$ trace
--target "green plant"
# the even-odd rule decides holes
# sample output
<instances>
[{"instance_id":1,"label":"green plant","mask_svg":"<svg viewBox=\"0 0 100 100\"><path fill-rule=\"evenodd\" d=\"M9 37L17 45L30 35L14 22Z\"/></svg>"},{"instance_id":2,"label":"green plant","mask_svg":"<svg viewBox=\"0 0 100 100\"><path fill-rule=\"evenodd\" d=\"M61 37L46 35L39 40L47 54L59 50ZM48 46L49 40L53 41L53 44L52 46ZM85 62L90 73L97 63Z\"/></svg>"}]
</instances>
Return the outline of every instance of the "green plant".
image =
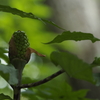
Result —
<instances>
[{"instance_id":1,"label":"green plant","mask_svg":"<svg viewBox=\"0 0 100 100\"><path fill-rule=\"evenodd\" d=\"M2 93L0 94L0 98L3 100L5 99L14 100L20 100L20 90L26 88L28 88L21 94L24 96L30 96L29 100L73 100L92 100L84 97L86 96L86 95L89 90L88 89L84 89L77 91L73 91L72 88L64 79L60 78L58 79L60 80L53 80L52 79L63 73L65 73L71 77L78 79L85 80L90 82L94 84L95 82L92 73L92 68L99 65L100 59L100 58L95 58L93 62L94 63L89 64L85 62L84 62L75 55L69 52L65 52L55 51L51 52L50 56L51 62L55 64L56 66L59 65L61 66L60 70L53 74L48 77L41 80L36 80L34 81L30 79L30 82L26 84L22 84L21 82L22 76L22 72L24 68L28 62L30 58L31 53L35 53L39 56L45 56L39 53L35 50L29 47L29 44L26 35L21 31L19 30L15 32L10 41L9 46L9 58L10 62L8 65L0 64L0 75L9 83L13 90L13 95L14 93L13 99L9 96ZM27 13L22 11L15 8L12 8L9 6L0 5L0 11L6 12L18 15L22 17L24 17L38 20L44 23L49 23L63 30L64 32L60 35L56 36L53 40L47 43L44 43L44 45L48 45L54 43L61 43L62 41L71 40L79 41L84 40L91 40L93 43L100 40L92 35L91 33L75 32L66 31L66 30L60 27L54 23L48 20L43 19L38 17L31 13ZM8 51L2 48L2 50L0 53L1 54L4 56L6 62L7 61L9 60L2 54ZM24 44L18 45L19 39L19 37L17 38L16 36L20 36L17 34L22 34L20 42ZM51 79L53 81L46 84L47 85L42 85L42 84L47 82L50 81ZM24 81L29 79L27 78Z\"/></svg>"}]
</instances>

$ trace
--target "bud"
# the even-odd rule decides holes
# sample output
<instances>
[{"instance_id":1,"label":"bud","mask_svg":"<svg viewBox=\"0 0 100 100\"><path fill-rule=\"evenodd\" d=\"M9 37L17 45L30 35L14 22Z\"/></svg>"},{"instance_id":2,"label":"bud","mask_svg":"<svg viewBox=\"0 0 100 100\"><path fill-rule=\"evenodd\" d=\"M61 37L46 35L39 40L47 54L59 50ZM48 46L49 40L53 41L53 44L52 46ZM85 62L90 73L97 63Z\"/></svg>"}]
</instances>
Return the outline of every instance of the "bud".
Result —
<instances>
[{"instance_id":1,"label":"bud","mask_svg":"<svg viewBox=\"0 0 100 100\"><path fill-rule=\"evenodd\" d=\"M17 30L19 31L14 32L11 39L10 38L9 45L9 55L10 63L14 64L12 65L17 65L12 62L15 62L15 59L18 63L19 59L21 62L23 60L27 62L27 64L30 59L31 53L35 53L39 56L43 57L46 56L39 53L35 50L29 47L29 43L26 35L23 31Z\"/></svg>"}]
</instances>

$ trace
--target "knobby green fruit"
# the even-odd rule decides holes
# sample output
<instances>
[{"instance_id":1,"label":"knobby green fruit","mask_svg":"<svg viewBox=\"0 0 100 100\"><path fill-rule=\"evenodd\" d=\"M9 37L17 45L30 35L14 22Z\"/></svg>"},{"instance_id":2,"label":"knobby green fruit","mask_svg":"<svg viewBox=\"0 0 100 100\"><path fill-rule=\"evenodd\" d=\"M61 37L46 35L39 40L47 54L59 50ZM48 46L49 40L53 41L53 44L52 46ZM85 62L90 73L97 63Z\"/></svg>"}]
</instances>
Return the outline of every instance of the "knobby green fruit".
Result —
<instances>
[{"instance_id":1,"label":"knobby green fruit","mask_svg":"<svg viewBox=\"0 0 100 100\"><path fill-rule=\"evenodd\" d=\"M29 43L26 35L23 31L17 30L19 31L14 32L12 37L9 43L9 55L10 61L11 63L13 59L14 60L16 58L20 59L25 60L28 62L30 58L31 52L31 50L29 48Z\"/></svg>"},{"instance_id":2,"label":"knobby green fruit","mask_svg":"<svg viewBox=\"0 0 100 100\"><path fill-rule=\"evenodd\" d=\"M15 62L22 62L24 60L27 64L30 59L31 53L35 53L39 56L45 57L43 56L46 56L39 53L35 50L29 47L29 43L26 35L23 31L17 30L19 31L14 32L9 42L9 55L10 63L13 63L11 64L16 65Z\"/></svg>"},{"instance_id":3,"label":"knobby green fruit","mask_svg":"<svg viewBox=\"0 0 100 100\"><path fill-rule=\"evenodd\" d=\"M26 59L25 58L25 54L27 50L28 46L29 48L29 43L26 35L23 31L19 31L19 30L15 32L14 32L13 36L15 45L17 50L17 53L16 58Z\"/></svg>"}]
</instances>

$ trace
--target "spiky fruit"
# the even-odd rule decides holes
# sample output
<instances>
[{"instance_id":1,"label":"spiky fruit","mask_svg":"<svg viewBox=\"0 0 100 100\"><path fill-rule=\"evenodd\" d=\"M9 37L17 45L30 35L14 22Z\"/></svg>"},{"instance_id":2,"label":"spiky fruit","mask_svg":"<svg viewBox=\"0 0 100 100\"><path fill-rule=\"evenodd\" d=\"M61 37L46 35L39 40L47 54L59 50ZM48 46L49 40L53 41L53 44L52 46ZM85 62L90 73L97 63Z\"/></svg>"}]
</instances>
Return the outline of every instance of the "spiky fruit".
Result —
<instances>
[{"instance_id":1,"label":"spiky fruit","mask_svg":"<svg viewBox=\"0 0 100 100\"><path fill-rule=\"evenodd\" d=\"M28 61L29 59L27 60L27 54L29 50L28 49L29 49L29 43L26 34L22 31L19 30L13 33L13 35L9 43L9 58L10 58L10 61L15 58L26 60ZM28 58L30 58L29 56ZM29 54L31 54L29 53ZM29 55L30 56L30 55Z\"/></svg>"}]
</instances>

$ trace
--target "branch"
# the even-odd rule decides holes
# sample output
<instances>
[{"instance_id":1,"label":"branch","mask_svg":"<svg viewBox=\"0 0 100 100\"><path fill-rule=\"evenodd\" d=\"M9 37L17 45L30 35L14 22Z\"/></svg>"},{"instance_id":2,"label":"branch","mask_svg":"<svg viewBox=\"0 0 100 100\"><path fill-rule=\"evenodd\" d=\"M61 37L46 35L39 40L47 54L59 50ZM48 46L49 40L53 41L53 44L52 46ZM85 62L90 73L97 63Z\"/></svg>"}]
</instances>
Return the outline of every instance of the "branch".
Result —
<instances>
[{"instance_id":1,"label":"branch","mask_svg":"<svg viewBox=\"0 0 100 100\"><path fill-rule=\"evenodd\" d=\"M61 74L65 72L64 70L59 70L59 71L44 79L34 83L26 84L21 85L19 88L28 88L37 86L47 82L51 80Z\"/></svg>"}]
</instances>

